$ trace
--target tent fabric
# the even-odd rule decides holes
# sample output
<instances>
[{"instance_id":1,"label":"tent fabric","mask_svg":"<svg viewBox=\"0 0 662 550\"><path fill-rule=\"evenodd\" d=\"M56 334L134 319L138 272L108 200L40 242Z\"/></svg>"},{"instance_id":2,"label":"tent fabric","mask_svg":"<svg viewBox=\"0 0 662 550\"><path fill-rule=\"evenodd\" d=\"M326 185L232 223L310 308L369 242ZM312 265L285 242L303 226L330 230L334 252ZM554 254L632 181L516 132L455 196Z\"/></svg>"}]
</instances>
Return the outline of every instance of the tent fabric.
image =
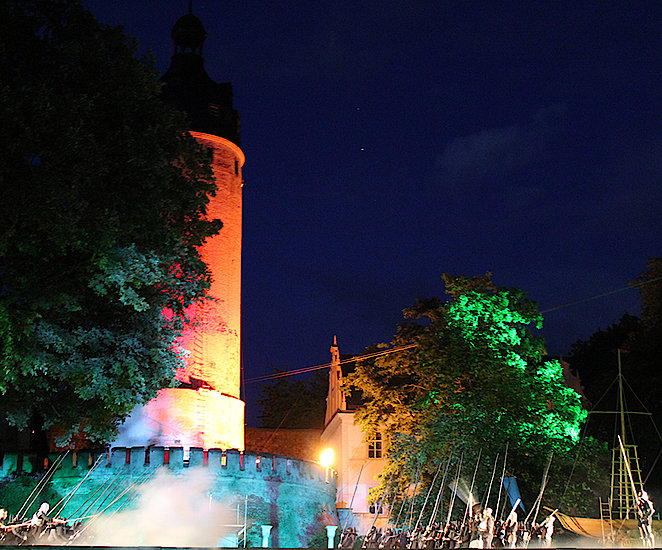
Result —
<instances>
[{"instance_id":1,"label":"tent fabric","mask_svg":"<svg viewBox=\"0 0 662 550\"><path fill-rule=\"evenodd\" d=\"M517 482L515 477L503 477L503 486L509 498L511 506L513 508L519 499L518 507L521 507L522 512L526 513L525 507L522 502L520 492L518 487Z\"/></svg>"}]
</instances>

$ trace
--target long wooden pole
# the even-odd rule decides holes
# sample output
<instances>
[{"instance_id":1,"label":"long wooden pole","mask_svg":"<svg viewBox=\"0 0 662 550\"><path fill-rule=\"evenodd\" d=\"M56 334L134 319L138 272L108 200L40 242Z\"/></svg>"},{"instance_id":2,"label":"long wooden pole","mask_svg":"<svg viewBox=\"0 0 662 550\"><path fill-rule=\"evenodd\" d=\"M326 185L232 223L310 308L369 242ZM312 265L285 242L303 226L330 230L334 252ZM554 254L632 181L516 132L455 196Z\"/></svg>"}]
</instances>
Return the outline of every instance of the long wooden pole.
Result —
<instances>
[{"instance_id":1,"label":"long wooden pole","mask_svg":"<svg viewBox=\"0 0 662 550\"><path fill-rule=\"evenodd\" d=\"M524 521L525 525L528 524L531 514L534 513L532 522L535 523L539 510L542 499L548 480L548 475L552 460L553 454L554 453L550 453L543 476L541 483L539 493L533 506L526 517Z\"/></svg>"},{"instance_id":2,"label":"long wooden pole","mask_svg":"<svg viewBox=\"0 0 662 550\"><path fill-rule=\"evenodd\" d=\"M353 502L357 491L358 486L362 473L363 470L365 466L366 462L364 461L361 467L360 471L358 475L351 501L350 502L350 506L343 527L343 532L346 529L350 514L352 513Z\"/></svg>"},{"instance_id":3,"label":"long wooden pole","mask_svg":"<svg viewBox=\"0 0 662 550\"><path fill-rule=\"evenodd\" d=\"M439 514L440 509L443 510L443 490L445 486L448 472L453 454L452 450L447 460L446 464L440 485L435 502L432 514L430 515L430 519L428 523L428 528L435 522L438 512ZM438 506L441 499L441 508Z\"/></svg>"},{"instance_id":4,"label":"long wooden pole","mask_svg":"<svg viewBox=\"0 0 662 550\"><path fill-rule=\"evenodd\" d=\"M508 441L505 448L503 466L502 473L499 486L499 490L497 503L495 511L495 519L499 519L503 517L499 510L500 506L501 497L505 475L507 459L508 451Z\"/></svg>"},{"instance_id":5,"label":"long wooden pole","mask_svg":"<svg viewBox=\"0 0 662 550\"><path fill-rule=\"evenodd\" d=\"M467 516L468 516L470 520L473 516L473 512L472 508L473 502L473 491L475 480L480 462L482 454L482 449L480 449L477 461L472 478L472 480L469 492L467 499L467 505L463 519L460 529L460 533L463 533L466 522Z\"/></svg>"},{"instance_id":6,"label":"long wooden pole","mask_svg":"<svg viewBox=\"0 0 662 550\"><path fill-rule=\"evenodd\" d=\"M62 505L60 511L63 515L64 510L69 502L84 482L100 464L101 460L104 455L100 454L93 466L88 471L81 481L64 497L58 502L54 508L57 510L61 503ZM70 517L75 514L82 506L82 505L73 512L68 516ZM87 500L83 502L87 502Z\"/></svg>"},{"instance_id":7,"label":"long wooden pole","mask_svg":"<svg viewBox=\"0 0 662 550\"><path fill-rule=\"evenodd\" d=\"M622 441L619 435L618 438L620 448L626 468L631 485L633 494L633 499L637 500L636 499L637 493L636 487L631 470L626 452Z\"/></svg>"},{"instance_id":8,"label":"long wooden pole","mask_svg":"<svg viewBox=\"0 0 662 550\"><path fill-rule=\"evenodd\" d=\"M408 496L407 492L410 485L409 483L405 489L405 491L403 501L401 505L394 526L395 524L396 530L397 529L400 523L400 519L402 515L402 512L406 509L408 501ZM420 467L420 464L419 464L416 471L416 478L418 478L418 467Z\"/></svg>"},{"instance_id":9,"label":"long wooden pole","mask_svg":"<svg viewBox=\"0 0 662 550\"><path fill-rule=\"evenodd\" d=\"M434 487L443 462L440 459L439 464L432 481L429 489L427 493L416 523L415 522L414 531L418 528L420 524L430 495Z\"/></svg>"},{"instance_id":10,"label":"long wooden pole","mask_svg":"<svg viewBox=\"0 0 662 550\"><path fill-rule=\"evenodd\" d=\"M383 493L376 508L372 523L369 531L371 531L375 524L379 513L382 508L384 501L389 490L391 485L391 478L392 480L394 470L391 470Z\"/></svg>"},{"instance_id":11,"label":"long wooden pole","mask_svg":"<svg viewBox=\"0 0 662 550\"><path fill-rule=\"evenodd\" d=\"M622 380L623 380L622 374L621 355L621 351L619 347L618 352L618 380L619 402L620 421L621 431L621 435L622 441L625 441L625 408L623 386Z\"/></svg>"},{"instance_id":12,"label":"long wooden pole","mask_svg":"<svg viewBox=\"0 0 662 550\"><path fill-rule=\"evenodd\" d=\"M50 480L58 467L69 452L68 449L64 454L60 455L50 466L46 472L35 486L17 513L17 517L22 517L29 509L41 493L46 485Z\"/></svg>"},{"instance_id":13,"label":"long wooden pole","mask_svg":"<svg viewBox=\"0 0 662 550\"><path fill-rule=\"evenodd\" d=\"M499 457L499 453L496 454L496 455L492 473L490 481L486 495L484 499L483 508L484 509L488 507L492 486L496 471Z\"/></svg>"},{"instance_id":14,"label":"long wooden pole","mask_svg":"<svg viewBox=\"0 0 662 550\"><path fill-rule=\"evenodd\" d=\"M457 468L453 492L451 496L447 518L444 529L444 533L447 532L450 522L455 500L456 498L463 459L463 453L462 453L459 460Z\"/></svg>"},{"instance_id":15,"label":"long wooden pole","mask_svg":"<svg viewBox=\"0 0 662 550\"><path fill-rule=\"evenodd\" d=\"M473 506L473 493L475 482L476 477L482 455L482 449L479 449L479 455L477 461L472 478L472 482L470 488L468 499L468 502L472 508ZM472 517L473 510L471 508L469 511L469 517Z\"/></svg>"},{"instance_id":16,"label":"long wooden pole","mask_svg":"<svg viewBox=\"0 0 662 550\"><path fill-rule=\"evenodd\" d=\"M423 462L421 462L418 469L416 481L413 489L412 496L411 504L410 506L409 517L407 525L407 531L411 531L411 525L413 518L413 513L415 502L415 498L417 489L421 476L422 476Z\"/></svg>"}]
</instances>

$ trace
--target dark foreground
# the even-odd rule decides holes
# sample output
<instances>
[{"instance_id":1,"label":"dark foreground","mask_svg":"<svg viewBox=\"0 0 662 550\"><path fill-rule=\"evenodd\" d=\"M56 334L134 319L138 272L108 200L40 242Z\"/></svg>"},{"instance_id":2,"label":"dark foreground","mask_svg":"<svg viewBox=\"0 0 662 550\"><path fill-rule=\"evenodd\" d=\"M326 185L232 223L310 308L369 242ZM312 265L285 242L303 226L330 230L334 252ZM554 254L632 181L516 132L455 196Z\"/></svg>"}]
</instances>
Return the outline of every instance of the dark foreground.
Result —
<instances>
[{"instance_id":1,"label":"dark foreground","mask_svg":"<svg viewBox=\"0 0 662 550\"><path fill-rule=\"evenodd\" d=\"M221 547L178 547L156 546L97 546L75 545L66 545L80 550L93 550L97 549L104 550L158 550L162 549L175 550L217 550ZM627 547L614 546L612 547L598 545L592 546L563 546L559 545L544 549L547 550L553 550L557 549L562 550L607 550L611 548L617 548L620 550ZM36 547L40 550L61 550L63 545L33 545L26 544L22 545L2 545L2 549L19 550L26 547ZM296 549L278 549L281 550L303 550L300 548ZM641 548L641 546L631 546L630 548ZM321 549L310 549L313 550L323 550Z\"/></svg>"}]
</instances>

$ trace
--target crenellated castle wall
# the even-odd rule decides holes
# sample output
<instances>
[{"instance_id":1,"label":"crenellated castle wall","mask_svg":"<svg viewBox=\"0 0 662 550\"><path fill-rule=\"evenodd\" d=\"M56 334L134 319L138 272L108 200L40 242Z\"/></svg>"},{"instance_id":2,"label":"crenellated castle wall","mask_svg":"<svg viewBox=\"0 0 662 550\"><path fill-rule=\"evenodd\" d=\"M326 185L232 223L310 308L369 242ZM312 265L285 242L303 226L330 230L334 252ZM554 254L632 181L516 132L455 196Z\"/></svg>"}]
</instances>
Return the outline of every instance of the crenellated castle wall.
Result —
<instances>
[{"instance_id":1,"label":"crenellated castle wall","mask_svg":"<svg viewBox=\"0 0 662 550\"><path fill-rule=\"evenodd\" d=\"M63 497L75 492L66 509L75 510L89 500L113 479L123 486L136 485L156 474L186 480L187 476L206 479L204 498L210 498L227 506L247 511L247 523L254 526L249 533L249 542L254 546L260 546L260 525L272 525L271 543L273 547L306 547L312 538L327 525L338 525L335 503L336 493L336 473L317 463L284 456L246 451L192 448L187 453L183 447L115 447L110 450L71 452L65 455L51 454L42 464L35 455L8 453L3 455L0 464L0 478L9 478L14 474L42 471L52 465L58 464L50 481L50 487Z\"/></svg>"},{"instance_id":2,"label":"crenellated castle wall","mask_svg":"<svg viewBox=\"0 0 662 550\"><path fill-rule=\"evenodd\" d=\"M130 448L116 447L109 451L80 451L67 454L57 468L54 478L74 476L91 469L100 458L104 469L123 474L128 470L138 470L158 466L163 466L175 472L198 466L206 467L220 475L261 478L270 478L276 475L294 482L319 483L321 488L330 484L327 468L318 463L285 456L247 451L191 448L187 458L182 447L134 447ZM5 453L0 464L0 476L4 477L17 472L33 473L41 463L34 454ZM57 460L61 453L53 453L43 462L43 467L47 468Z\"/></svg>"}]
</instances>

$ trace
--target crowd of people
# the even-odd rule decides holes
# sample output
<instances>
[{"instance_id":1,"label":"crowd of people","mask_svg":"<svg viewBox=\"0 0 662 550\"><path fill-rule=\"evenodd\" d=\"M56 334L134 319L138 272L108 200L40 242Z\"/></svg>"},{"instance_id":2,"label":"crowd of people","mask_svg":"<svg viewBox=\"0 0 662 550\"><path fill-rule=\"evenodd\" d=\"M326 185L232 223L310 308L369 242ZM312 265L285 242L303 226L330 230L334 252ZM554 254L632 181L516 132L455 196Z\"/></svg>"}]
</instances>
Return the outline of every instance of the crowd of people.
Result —
<instances>
[{"instance_id":1,"label":"crowd of people","mask_svg":"<svg viewBox=\"0 0 662 550\"><path fill-rule=\"evenodd\" d=\"M466 548L526 548L530 545L537 547L552 547L556 510L539 523L534 522L529 525L519 520L514 508L504 520L495 519L492 508L482 510L478 504L464 520L453 520L444 525L433 523L424 528L417 526L410 530L389 526L383 530L373 527L361 538L354 527L344 528L338 548L389 549L443 549ZM652 520L655 510L653 504L645 490L637 495L636 516L642 542L644 547L655 548L655 538L652 526Z\"/></svg>"},{"instance_id":2,"label":"crowd of people","mask_svg":"<svg viewBox=\"0 0 662 550\"><path fill-rule=\"evenodd\" d=\"M551 547L556 512L551 513L540 523L533 522L529 527L523 522L518 520L517 514L514 510L502 521L495 519L491 507L484 510L477 508L464 520L453 520L444 525L433 523L424 528L418 526L411 530L388 527L382 531L373 526L361 541L355 528L349 527L342 532L339 548L355 548L360 544L360 548L397 549L450 549L463 547L474 548L527 548L531 542L540 547Z\"/></svg>"},{"instance_id":3,"label":"crowd of people","mask_svg":"<svg viewBox=\"0 0 662 550\"><path fill-rule=\"evenodd\" d=\"M465 519L448 521L445 525L432 523L423 529L419 524L411 530L389 526L383 530L374 526L361 539L355 527L348 527L342 531L338 547L345 549L403 549L506 548L527 548L532 542L535 547L552 547L556 510L539 523L533 522L529 525L519 520L514 508L504 521L495 519L492 508L482 509L477 505ZM0 544L6 545L41 544L64 544L74 539L80 528L80 522L71 523L64 519L49 516L50 505L44 502L30 519L10 517L6 509L0 509ZM645 547L654 548L655 540L652 528L652 519L655 509L646 492L642 490L637 497L637 519L641 537Z\"/></svg>"},{"instance_id":4,"label":"crowd of people","mask_svg":"<svg viewBox=\"0 0 662 550\"><path fill-rule=\"evenodd\" d=\"M44 501L34 514L29 518L10 517L6 509L0 509L0 544L6 545L57 544L63 544L75 537L79 523L71 525L65 519L49 516L50 505Z\"/></svg>"}]
</instances>

